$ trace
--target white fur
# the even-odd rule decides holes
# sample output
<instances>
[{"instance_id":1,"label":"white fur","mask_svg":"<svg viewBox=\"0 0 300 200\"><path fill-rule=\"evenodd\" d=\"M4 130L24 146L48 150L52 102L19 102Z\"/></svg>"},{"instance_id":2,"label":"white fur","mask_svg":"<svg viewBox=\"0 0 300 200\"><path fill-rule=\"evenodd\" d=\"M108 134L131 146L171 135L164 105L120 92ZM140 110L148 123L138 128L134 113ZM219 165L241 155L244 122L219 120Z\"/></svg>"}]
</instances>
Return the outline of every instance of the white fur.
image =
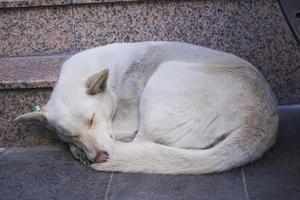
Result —
<instances>
[{"instance_id":1,"label":"white fur","mask_svg":"<svg viewBox=\"0 0 300 200\"><path fill-rule=\"evenodd\" d=\"M94 160L98 151L108 151L109 158L106 162L92 164L93 168L103 171L140 172L171 174L199 174L223 171L231 168L240 166L260 157L275 141L277 130L278 119L276 99L268 84L260 73L248 62L233 55L184 43L166 42L145 42L141 43L113 44L87 50L77 54L64 63L59 80L45 109L48 122L59 132L59 136L66 142L71 142L84 150L90 160ZM106 90L96 95L87 95L85 82L92 75L105 69L109 69L109 76ZM86 121L95 113L93 127L88 127ZM134 141L129 143L117 141L133 138L137 131Z\"/></svg>"}]
</instances>

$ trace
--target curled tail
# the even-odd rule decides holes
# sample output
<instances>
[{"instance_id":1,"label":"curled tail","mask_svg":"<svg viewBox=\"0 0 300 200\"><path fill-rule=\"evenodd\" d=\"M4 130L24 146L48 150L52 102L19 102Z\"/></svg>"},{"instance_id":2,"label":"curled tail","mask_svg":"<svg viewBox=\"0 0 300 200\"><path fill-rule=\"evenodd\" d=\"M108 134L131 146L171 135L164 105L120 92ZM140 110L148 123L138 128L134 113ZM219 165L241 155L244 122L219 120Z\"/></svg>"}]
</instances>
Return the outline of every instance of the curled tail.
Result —
<instances>
[{"instance_id":1,"label":"curled tail","mask_svg":"<svg viewBox=\"0 0 300 200\"><path fill-rule=\"evenodd\" d=\"M100 171L138 172L164 174L204 174L223 171L243 165L260 157L274 142L276 138L276 130L267 133L263 131L254 135L247 132L247 129L238 129L216 146L212 148L203 150L195 150L170 147L150 142L117 143L115 145L114 149L107 162L92 164L93 168Z\"/></svg>"}]
</instances>

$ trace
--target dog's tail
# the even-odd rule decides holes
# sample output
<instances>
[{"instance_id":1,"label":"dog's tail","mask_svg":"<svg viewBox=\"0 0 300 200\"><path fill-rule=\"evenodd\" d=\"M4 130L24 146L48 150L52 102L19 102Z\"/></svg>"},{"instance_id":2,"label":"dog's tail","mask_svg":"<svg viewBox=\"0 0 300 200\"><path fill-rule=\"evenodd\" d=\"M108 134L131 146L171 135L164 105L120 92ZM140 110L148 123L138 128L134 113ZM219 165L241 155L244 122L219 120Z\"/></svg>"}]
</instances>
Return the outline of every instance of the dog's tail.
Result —
<instances>
[{"instance_id":1,"label":"dog's tail","mask_svg":"<svg viewBox=\"0 0 300 200\"><path fill-rule=\"evenodd\" d=\"M240 166L260 157L274 142L276 138L276 126L272 132L267 133L261 130L255 134L249 133L247 129L237 129L221 142L215 146L209 149L199 150L195 150L170 147L150 142L117 143L115 147L107 162L93 164L92 167L97 170L102 171L136 172L167 174L204 174L223 171Z\"/></svg>"}]
</instances>

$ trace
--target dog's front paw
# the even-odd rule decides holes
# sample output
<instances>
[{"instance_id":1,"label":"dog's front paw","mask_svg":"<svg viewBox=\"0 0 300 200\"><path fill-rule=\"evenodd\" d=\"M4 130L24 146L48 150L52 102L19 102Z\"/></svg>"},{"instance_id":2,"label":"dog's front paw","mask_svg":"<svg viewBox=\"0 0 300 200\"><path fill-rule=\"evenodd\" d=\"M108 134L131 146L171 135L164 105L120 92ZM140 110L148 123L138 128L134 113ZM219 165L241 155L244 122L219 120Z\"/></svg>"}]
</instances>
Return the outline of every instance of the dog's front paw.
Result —
<instances>
[{"instance_id":1,"label":"dog's front paw","mask_svg":"<svg viewBox=\"0 0 300 200\"><path fill-rule=\"evenodd\" d=\"M85 156L81 156L79 159L79 160L83 165L87 165L91 164L91 162L87 157L85 153L83 155Z\"/></svg>"},{"instance_id":2,"label":"dog's front paw","mask_svg":"<svg viewBox=\"0 0 300 200\"><path fill-rule=\"evenodd\" d=\"M71 153L75 159L79 160L82 164L87 165L89 165L91 163L87 157L84 151L76 146L72 144L69 144L70 149Z\"/></svg>"}]
</instances>

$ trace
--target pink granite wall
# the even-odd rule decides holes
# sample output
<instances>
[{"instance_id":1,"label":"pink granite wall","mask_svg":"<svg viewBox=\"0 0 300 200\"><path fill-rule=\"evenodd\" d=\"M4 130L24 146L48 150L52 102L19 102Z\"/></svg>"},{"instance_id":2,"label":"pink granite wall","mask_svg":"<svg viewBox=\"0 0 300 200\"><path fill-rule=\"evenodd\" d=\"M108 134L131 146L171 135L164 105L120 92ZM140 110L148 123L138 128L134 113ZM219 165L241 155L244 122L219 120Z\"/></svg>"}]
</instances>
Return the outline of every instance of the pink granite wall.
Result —
<instances>
[{"instance_id":1,"label":"pink granite wall","mask_svg":"<svg viewBox=\"0 0 300 200\"><path fill-rule=\"evenodd\" d=\"M287 104L300 103L300 49L291 33L276 1L272 0L210 0L200 1L148 1L83 4L74 5L75 1L57 1L57 4L68 4L63 6L32 7L22 8L0 8L0 35L1 39L0 56L20 56L71 53L96 46L114 42L128 42L150 40L162 40L183 41L233 53L252 62L263 74L270 83L279 100L279 104ZM48 1L42 1L46 6ZM82 1L76 3L85 3Z\"/></svg>"},{"instance_id":2,"label":"pink granite wall","mask_svg":"<svg viewBox=\"0 0 300 200\"><path fill-rule=\"evenodd\" d=\"M50 132L44 127L41 124L29 122L30 123L14 123L13 120L18 115L33 111L33 105L39 104L44 105L50 97L51 89L47 89L32 89L4 90L0 90L0 147L7 146L28 146L44 144L50 144L57 143L58 140L56 134Z\"/></svg>"}]
</instances>

